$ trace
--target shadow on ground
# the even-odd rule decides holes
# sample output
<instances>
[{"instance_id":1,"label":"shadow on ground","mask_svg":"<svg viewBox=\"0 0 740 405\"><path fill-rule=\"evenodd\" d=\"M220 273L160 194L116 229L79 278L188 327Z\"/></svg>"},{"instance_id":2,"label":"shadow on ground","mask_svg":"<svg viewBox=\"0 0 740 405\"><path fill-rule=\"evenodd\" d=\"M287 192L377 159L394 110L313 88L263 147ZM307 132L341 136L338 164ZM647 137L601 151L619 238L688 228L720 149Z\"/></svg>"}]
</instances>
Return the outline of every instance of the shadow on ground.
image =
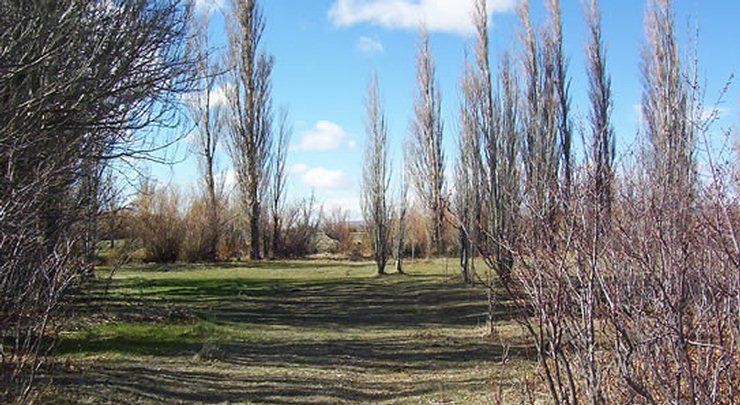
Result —
<instances>
[{"instance_id":1,"label":"shadow on ground","mask_svg":"<svg viewBox=\"0 0 740 405\"><path fill-rule=\"evenodd\" d=\"M135 321L150 312L162 311L181 315L188 312L203 316L214 322L233 322L319 328L367 327L391 329L426 326L476 326L485 323L488 307L481 292L461 283L446 283L436 278L400 278L390 281L378 279L319 282L296 282L235 279L199 280L172 278L156 280L129 280L115 281L110 290L126 288L134 293L105 296L93 294L79 301L75 309L79 315L105 313L122 320ZM504 301L495 307L495 318L501 320L511 320L517 313Z\"/></svg>"},{"instance_id":2,"label":"shadow on ground","mask_svg":"<svg viewBox=\"0 0 740 405\"><path fill-rule=\"evenodd\" d=\"M203 318L214 324L270 333L243 338L200 336L193 338L123 334L92 339L83 334L62 341L59 354L82 353L102 360L83 363L71 373L61 363L53 377L60 393L56 402L121 403L217 403L232 402L294 404L406 402L413 403L447 393L486 395L493 373L491 369L502 357L503 347L473 331L485 323L487 306L480 291L439 277L404 277L334 280L317 282L234 279L202 280L179 278L174 273L172 278L114 280L108 295L90 294L76 302L74 309L79 317L112 323L159 324L186 324ZM505 302L496 308L497 319L506 320L515 316ZM509 353L515 358L528 359L532 353L525 347L514 346ZM108 353L118 353L116 358L105 358Z\"/></svg>"}]
</instances>

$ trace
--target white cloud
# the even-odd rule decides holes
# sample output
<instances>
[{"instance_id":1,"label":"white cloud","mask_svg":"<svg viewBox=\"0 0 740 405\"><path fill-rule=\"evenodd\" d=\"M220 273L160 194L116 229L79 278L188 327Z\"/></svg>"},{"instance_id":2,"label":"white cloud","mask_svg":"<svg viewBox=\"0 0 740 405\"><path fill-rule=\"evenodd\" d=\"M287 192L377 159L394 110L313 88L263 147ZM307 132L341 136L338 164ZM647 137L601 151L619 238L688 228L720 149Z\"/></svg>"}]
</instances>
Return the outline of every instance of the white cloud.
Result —
<instances>
[{"instance_id":1,"label":"white cloud","mask_svg":"<svg viewBox=\"0 0 740 405\"><path fill-rule=\"evenodd\" d=\"M298 145L294 146L294 149L303 151L310 150L332 150L340 148L344 144L352 148L354 144L353 140L338 124L328 121L323 120L317 122L313 128L302 133Z\"/></svg>"},{"instance_id":2,"label":"white cloud","mask_svg":"<svg viewBox=\"0 0 740 405\"><path fill-rule=\"evenodd\" d=\"M361 36L358 40L356 48L359 52L367 56L384 52L384 47L382 43L378 40L370 37L365 36Z\"/></svg>"},{"instance_id":3,"label":"white cloud","mask_svg":"<svg viewBox=\"0 0 740 405\"><path fill-rule=\"evenodd\" d=\"M313 188L327 190L334 190L350 188L351 184L346 175L340 170L330 170L320 166L318 167L309 169L304 172L302 178L304 182Z\"/></svg>"},{"instance_id":4,"label":"white cloud","mask_svg":"<svg viewBox=\"0 0 740 405\"><path fill-rule=\"evenodd\" d=\"M335 26L349 26L360 23L369 23L389 28L418 29L421 23L425 23L430 31L437 31L468 35L474 32L472 17L476 0L336 0L328 12L329 19ZM512 11L519 0L488 0L488 13L498 13Z\"/></svg>"},{"instance_id":5,"label":"white cloud","mask_svg":"<svg viewBox=\"0 0 740 405\"><path fill-rule=\"evenodd\" d=\"M228 84L223 86L220 86L212 90L210 95L209 102L211 108L220 107L226 105L228 101L229 94L233 93L233 85Z\"/></svg>"},{"instance_id":6,"label":"white cloud","mask_svg":"<svg viewBox=\"0 0 740 405\"><path fill-rule=\"evenodd\" d=\"M224 10L225 4L225 0L194 0L194 10L196 14L203 15L207 15L215 12L220 10Z\"/></svg>"},{"instance_id":7,"label":"white cloud","mask_svg":"<svg viewBox=\"0 0 740 405\"><path fill-rule=\"evenodd\" d=\"M357 197L339 197L337 198L331 198L324 200L323 205L325 212L330 212L336 209L340 209L347 212L351 221L355 221L362 220L361 200Z\"/></svg>"},{"instance_id":8,"label":"white cloud","mask_svg":"<svg viewBox=\"0 0 740 405\"><path fill-rule=\"evenodd\" d=\"M307 165L300 163L296 163L298 164L294 164L289 167L289 172L295 174L302 174L308 171L309 167Z\"/></svg>"},{"instance_id":9,"label":"white cloud","mask_svg":"<svg viewBox=\"0 0 740 405\"><path fill-rule=\"evenodd\" d=\"M233 92L233 85L226 85L220 86L210 90L209 105L211 109L224 106L227 104L230 96ZM197 104L205 101L205 90L187 93L182 96L182 101L187 104L192 105L197 105Z\"/></svg>"},{"instance_id":10,"label":"white cloud","mask_svg":"<svg viewBox=\"0 0 740 405\"><path fill-rule=\"evenodd\" d=\"M232 192L235 188L237 184L236 174L233 169L229 169L216 174L215 177L216 183L219 185L223 185L223 189L227 194Z\"/></svg>"}]
</instances>

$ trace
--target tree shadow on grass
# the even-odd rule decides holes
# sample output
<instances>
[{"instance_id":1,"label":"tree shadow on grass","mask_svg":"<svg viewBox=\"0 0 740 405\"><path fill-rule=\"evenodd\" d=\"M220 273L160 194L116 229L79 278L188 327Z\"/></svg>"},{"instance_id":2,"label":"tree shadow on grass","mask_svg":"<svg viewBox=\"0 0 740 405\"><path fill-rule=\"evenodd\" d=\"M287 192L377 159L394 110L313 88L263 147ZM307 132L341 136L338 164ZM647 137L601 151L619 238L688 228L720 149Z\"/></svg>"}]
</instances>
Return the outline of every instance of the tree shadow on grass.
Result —
<instances>
[{"instance_id":1,"label":"tree shadow on grass","mask_svg":"<svg viewBox=\"0 0 740 405\"><path fill-rule=\"evenodd\" d=\"M180 363L165 362L157 364L124 362L94 365L84 373L59 375L55 380L58 385L69 387L68 393L91 399L96 403L177 403L212 403L235 402L284 404L371 403L391 400L395 402L444 390L449 392L474 391L490 382L490 375L467 373L483 362L495 362L501 359L502 348L489 342L408 340L370 339L337 339L325 341L273 342L265 341L224 343L220 345L219 358L207 363L190 362ZM527 356L527 348L515 348L510 352L513 357ZM440 370L450 373L442 380L434 376ZM406 381L398 381L397 375L407 376Z\"/></svg>"},{"instance_id":2,"label":"tree shadow on grass","mask_svg":"<svg viewBox=\"0 0 740 405\"><path fill-rule=\"evenodd\" d=\"M179 308L198 314L205 314L210 321L217 322L324 328L368 327L393 329L426 326L476 326L485 323L488 307L481 292L463 284L443 284L434 281L400 278L391 282L383 280L359 280L320 282L274 282L236 279L200 280L170 278L144 281L129 280L116 281L113 287L141 291L133 294L104 297L89 296L78 305L77 312L105 312L127 321L135 320L139 313L160 309L164 312ZM496 320L509 320L519 315L507 301L501 301L494 308Z\"/></svg>"},{"instance_id":3,"label":"tree shadow on grass","mask_svg":"<svg viewBox=\"0 0 740 405\"><path fill-rule=\"evenodd\" d=\"M260 403L279 404L376 403L384 401L397 401L432 393L440 389L440 382L432 378L421 378L410 384L369 381L344 381L331 375L294 377L284 373L272 376L234 376L215 370L184 371L161 367L134 365L121 365L112 367L96 367L93 375L66 377L58 383L76 387L75 394L97 404L186 403ZM485 377L473 378L459 378L447 382L447 389L457 391L476 388L487 382ZM85 384L93 384L102 388L93 393L84 389Z\"/></svg>"},{"instance_id":4,"label":"tree shadow on grass","mask_svg":"<svg viewBox=\"0 0 740 405\"><path fill-rule=\"evenodd\" d=\"M346 269L366 269L371 270L374 268L372 263L363 261L356 262L317 260L305 260L272 260L250 261L209 262L199 263L148 263L136 265L128 268L140 271L156 273L173 273L200 270L248 270L246 269L272 271L276 272L298 270L310 270L333 269L339 268Z\"/></svg>"},{"instance_id":5,"label":"tree shadow on grass","mask_svg":"<svg viewBox=\"0 0 740 405\"><path fill-rule=\"evenodd\" d=\"M397 402L440 392L480 391L490 383L490 376L471 372L483 363L492 364L502 360L503 348L486 338L435 331L466 330L485 323L488 306L481 291L460 283L446 283L438 277L390 277L320 281L231 279L189 279L175 276L149 280L119 279L113 281L110 295L89 294L76 301L74 308L83 317L103 312L113 320L153 326L188 323L188 318L174 318L167 314L189 311L210 322L239 329L286 330L283 340L258 335L240 340L210 335L125 334L93 337L82 334L62 341L60 354L92 354L118 353L127 359L138 355L142 360L106 361L91 365L85 373L56 372L52 377L65 396L91 399L92 403L213 403L234 402L292 404ZM495 319L508 320L518 315L505 300L495 307ZM509 353L512 358L531 359L533 354L529 347L514 346ZM399 374L407 376L406 381L395 380ZM355 330L343 338L343 330ZM448 373L441 380L436 372Z\"/></svg>"}]
</instances>

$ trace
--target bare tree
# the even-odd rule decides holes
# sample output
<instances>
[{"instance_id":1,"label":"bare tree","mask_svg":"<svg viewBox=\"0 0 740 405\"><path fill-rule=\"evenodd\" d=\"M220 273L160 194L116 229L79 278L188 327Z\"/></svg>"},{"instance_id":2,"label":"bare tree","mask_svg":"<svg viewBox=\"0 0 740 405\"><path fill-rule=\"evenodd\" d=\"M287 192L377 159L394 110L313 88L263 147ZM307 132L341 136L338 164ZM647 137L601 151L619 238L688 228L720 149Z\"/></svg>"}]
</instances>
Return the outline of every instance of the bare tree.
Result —
<instances>
[{"instance_id":1,"label":"bare tree","mask_svg":"<svg viewBox=\"0 0 740 405\"><path fill-rule=\"evenodd\" d=\"M369 83L365 102L366 106L366 131L367 135L363 166L362 191L362 203L363 213L371 244L372 255L377 267L378 274L385 274L385 269L390 253L391 208L387 197L390 180L390 171L388 159L388 147L387 130L384 112L379 99L377 77L373 72Z\"/></svg>"},{"instance_id":2,"label":"bare tree","mask_svg":"<svg viewBox=\"0 0 740 405\"><path fill-rule=\"evenodd\" d=\"M406 164L403 165L404 170L401 171L400 192L400 197L397 206L397 228L395 238L395 243L396 271L401 274L404 274L403 265L403 260L405 251L408 213L408 207L409 203L408 198L408 191L407 174L408 168Z\"/></svg>"},{"instance_id":3,"label":"bare tree","mask_svg":"<svg viewBox=\"0 0 740 405\"><path fill-rule=\"evenodd\" d=\"M519 130L517 116L517 87L508 58L505 54L500 60L499 66L498 91L494 88L489 59L488 18L485 1L479 1L476 8L475 21L477 40L475 50L476 64L470 73L472 77L463 82L471 89L464 90L470 106L466 106L472 113L463 111L463 130L474 132L466 147L465 159L472 159L472 170L478 172L471 177L480 182L480 211L477 233L481 236L476 243L477 249L483 252L484 257L489 258L488 263L501 277L508 278L513 266L512 244L516 237L516 224L519 208L519 182L517 160L519 145ZM477 141L481 145L484 155L478 158L475 148ZM492 279L485 282L489 287L489 293L493 294ZM493 305L493 295L490 301Z\"/></svg>"},{"instance_id":4,"label":"bare tree","mask_svg":"<svg viewBox=\"0 0 740 405\"><path fill-rule=\"evenodd\" d=\"M426 28L421 28L419 35L419 45L416 59L418 88L414 102L414 116L410 123L410 129L411 137L408 143L409 169L415 188L420 198L429 210L432 217L432 231L433 243L437 254L443 254L445 250L444 241L444 171L445 167L444 154L442 147L443 129L443 123L441 115L441 99L438 82L435 76L436 70L429 44L429 38Z\"/></svg>"},{"instance_id":5,"label":"bare tree","mask_svg":"<svg viewBox=\"0 0 740 405\"><path fill-rule=\"evenodd\" d=\"M653 162L652 175L670 183L675 182L678 188L668 187L663 191L674 190L680 194L692 191L694 179L693 154L694 140L690 114L691 110L689 95L684 80L685 73L682 69L674 25L671 0L649 0L645 31L647 42L643 50L642 66L644 93L643 91L642 111L645 123L645 135L650 145L649 150Z\"/></svg>"},{"instance_id":6,"label":"bare tree","mask_svg":"<svg viewBox=\"0 0 740 405\"><path fill-rule=\"evenodd\" d=\"M239 186L242 202L247 214L250 243L250 259L258 261L261 257L260 246L261 242L260 233L261 204L267 189L269 164L272 145L272 124L271 77L273 65L273 58L258 50L265 24L261 9L255 0L246 0L233 3L233 13L228 23L229 49L229 60L233 69L229 89L229 102L230 106L228 124L230 139L229 150Z\"/></svg>"},{"instance_id":7,"label":"bare tree","mask_svg":"<svg viewBox=\"0 0 740 405\"><path fill-rule=\"evenodd\" d=\"M285 208L285 197L287 180L286 163L289 145L292 133L292 129L287 122L287 110L281 110L278 117L278 121L279 125L274 147L270 170L271 178L269 195L270 197L271 233L271 250L273 257L278 257L282 254L281 249L282 237L281 233L282 229L281 218Z\"/></svg>"},{"instance_id":8,"label":"bare tree","mask_svg":"<svg viewBox=\"0 0 740 405\"><path fill-rule=\"evenodd\" d=\"M627 190L635 190L621 209L630 219L619 224L617 236L621 246L617 258L624 266L616 268L611 277L619 280L619 284L604 283L604 290L609 304L610 322L619 333L615 336L615 357L623 380L629 392L647 403L683 402L688 403L720 403L717 390L719 367L734 368L723 360L725 331L722 319L726 319L727 299L715 283L722 277L717 271L726 267L714 261L715 255L706 242L698 213L706 209L698 204L693 120L696 115L685 77L690 77L681 65L671 0L650 0L648 5L645 22L646 41L642 60L644 133L646 150L637 162L641 166L629 180ZM640 313L639 317L627 318L627 313Z\"/></svg>"},{"instance_id":9,"label":"bare tree","mask_svg":"<svg viewBox=\"0 0 740 405\"><path fill-rule=\"evenodd\" d=\"M555 206L559 191L558 173L561 154L558 147L558 106L557 79L553 77L555 70L552 64L551 46L543 48L542 41L536 34L535 29L531 24L529 12L529 0L520 3L519 14L523 31L521 35L523 80L522 121L524 136L523 157L526 193L525 204L534 217L540 217L549 223L540 226L550 228L554 226L557 206ZM553 243L554 241L543 239L543 243Z\"/></svg>"},{"instance_id":10,"label":"bare tree","mask_svg":"<svg viewBox=\"0 0 740 405\"><path fill-rule=\"evenodd\" d=\"M474 276L474 262L479 234L481 203L480 173L482 164L480 153L480 135L478 131L479 89L476 71L466 59L465 66L465 73L460 82L461 91L463 95L459 113L460 117L460 128L458 144L459 150L459 159L455 173L455 208L458 221L457 227L459 236L460 268L463 279L466 283L472 283Z\"/></svg>"},{"instance_id":11,"label":"bare tree","mask_svg":"<svg viewBox=\"0 0 740 405\"><path fill-rule=\"evenodd\" d=\"M216 260L221 223L221 191L215 177L217 150L225 124L225 110L220 100L215 99L217 91L225 91L218 86L224 83L220 79L223 74L221 65L216 61L209 43L208 31L209 19L208 12L194 17L195 22L189 45L189 50L198 69L199 90L192 95L187 105L190 116L195 125L193 132L196 143L196 153L205 190L208 220L208 227L204 229L206 246L205 259Z\"/></svg>"},{"instance_id":12,"label":"bare tree","mask_svg":"<svg viewBox=\"0 0 740 405\"><path fill-rule=\"evenodd\" d=\"M738 222L737 199L730 168L714 160L712 148L706 147L707 174L702 182L697 175L695 140L697 133L707 137L696 70L689 72L681 67L670 0L650 0L646 21L647 44L643 53L645 146L632 168L621 173L619 185L615 180L613 131L610 122L611 90L606 68L597 1L591 1L586 11L590 37L588 51L591 109L590 149L582 167L573 166L566 146L570 125L558 1L549 1L546 30L540 32L530 25L528 2L519 10L523 29L523 98L519 104L517 82L504 56L499 65L498 94L493 91L484 53L485 2L478 3L478 56L475 68L466 67L461 118L460 225L469 222L463 188L472 181L464 167L474 167L478 149L462 145L479 140L484 152L478 170L483 196L478 221L480 225L477 251L496 274L512 305L522 314L517 319L532 339L537 355L539 373L553 403L711 404L736 402L736 382L740 376L737 359L739 288L736 231ZM518 199L517 179L518 161L524 170L523 193ZM516 152L519 138L524 140L519 156ZM493 292L493 280L482 282Z\"/></svg>"},{"instance_id":13,"label":"bare tree","mask_svg":"<svg viewBox=\"0 0 740 405\"><path fill-rule=\"evenodd\" d=\"M614 131L611 122L612 101L611 82L606 69L606 60L601 28L601 16L598 6L598 0L590 0L585 10L587 24L589 29L590 37L586 50L588 62L589 94L591 105L590 121L591 125L591 148L590 157L594 170L594 194L599 206L599 218L610 218L614 195L614 178L613 167L615 151Z\"/></svg>"},{"instance_id":14,"label":"bare tree","mask_svg":"<svg viewBox=\"0 0 740 405\"><path fill-rule=\"evenodd\" d=\"M555 84L553 88L556 105L557 130L559 139L560 158L562 167L562 175L561 184L564 204L567 204L573 180L572 133L570 118L570 82L567 76L568 64L564 53L560 4L560 0L547 0L546 5L548 14L547 31L544 37L544 51L546 80Z\"/></svg>"},{"instance_id":15,"label":"bare tree","mask_svg":"<svg viewBox=\"0 0 740 405\"><path fill-rule=\"evenodd\" d=\"M612 169L614 157L614 136L610 120L611 110L611 84L606 72L606 62L601 34L601 17L597 0L591 0L583 6L591 38L586 48L591 107L590 122L590 148L585 168L581 169L581 176L573 176L577 181L568 191L568 217L565 222L563 232L571 242L565 249L565 254L575 259L558 277L565 282L558 286L567 288L571 300L563 304L572 306L570 313L563 314L562 328L570 339L572 349L564 352L558 356L573 365L564 372L585 391L587 403L594 405L608 403L606 398L615 398L608 391L617 384L607 381L607 363L604 344L599 338L601 317L603 313L603 304L600 298L600 282L610 267L607 252L615 249L612 236L612 215L614 176Z\"/></svg>"}]
</instances>

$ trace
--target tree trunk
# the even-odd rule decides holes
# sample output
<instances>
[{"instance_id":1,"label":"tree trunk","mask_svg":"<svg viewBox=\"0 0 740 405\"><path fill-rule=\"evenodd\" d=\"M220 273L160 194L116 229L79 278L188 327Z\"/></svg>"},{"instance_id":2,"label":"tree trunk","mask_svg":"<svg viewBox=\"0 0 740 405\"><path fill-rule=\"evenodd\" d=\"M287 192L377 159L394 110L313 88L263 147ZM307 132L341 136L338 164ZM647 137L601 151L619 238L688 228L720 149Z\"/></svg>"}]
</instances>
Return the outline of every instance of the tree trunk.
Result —
<instances>
[{"instance_id":1,"label":"tree trunk","mask_svg":"<svg viewBox=\"0 0 740 405\"><path fill-rule=\"evenodd\" d=\"M208 250L207 254L209 260L216 260L218 255L218 241L220 232L219 229L220 227L218 211L218 204L215 191L215 180L213 170L213 156L207 156L207 176L206 180L208 191L208 202L209 228L207 236L209 238L208 243Z\"/></svg>"},{"instance_id":2,"label":"tree trunk","mask_svg":"<svg viewBox=\"0 0 740 405\"><path fill-rule=\"evenodd\" d=\"M460 268L463 279L466 284L470 284L470 273L469 269L470 261L469 257L470 243L466 234L464 230L461 229L459 233L460 233Z\"/></svg>"},{"instance_id":3,"label":"tree trunk","mask_svg":"<svg viewBox=\"0 0 740 405\"><path fill-rule=\"evenodd\" d=\"M260 211L259 202L253 201L251 205L250 226L250 260L261 260L260 249L260 228L259 219Z\"/></svg>"},{"instance_id":4,"label":"tree trunk","mask_svg":"<svg viewBox=\"0 0 740 405\"><path fill-rule=\"evenodd\" d=\"M279 248L280 242L280 230L279 215L273 215L273 227L271 247L272 257L275 258L280 256Z\"/></svg>"}]
</instances>

